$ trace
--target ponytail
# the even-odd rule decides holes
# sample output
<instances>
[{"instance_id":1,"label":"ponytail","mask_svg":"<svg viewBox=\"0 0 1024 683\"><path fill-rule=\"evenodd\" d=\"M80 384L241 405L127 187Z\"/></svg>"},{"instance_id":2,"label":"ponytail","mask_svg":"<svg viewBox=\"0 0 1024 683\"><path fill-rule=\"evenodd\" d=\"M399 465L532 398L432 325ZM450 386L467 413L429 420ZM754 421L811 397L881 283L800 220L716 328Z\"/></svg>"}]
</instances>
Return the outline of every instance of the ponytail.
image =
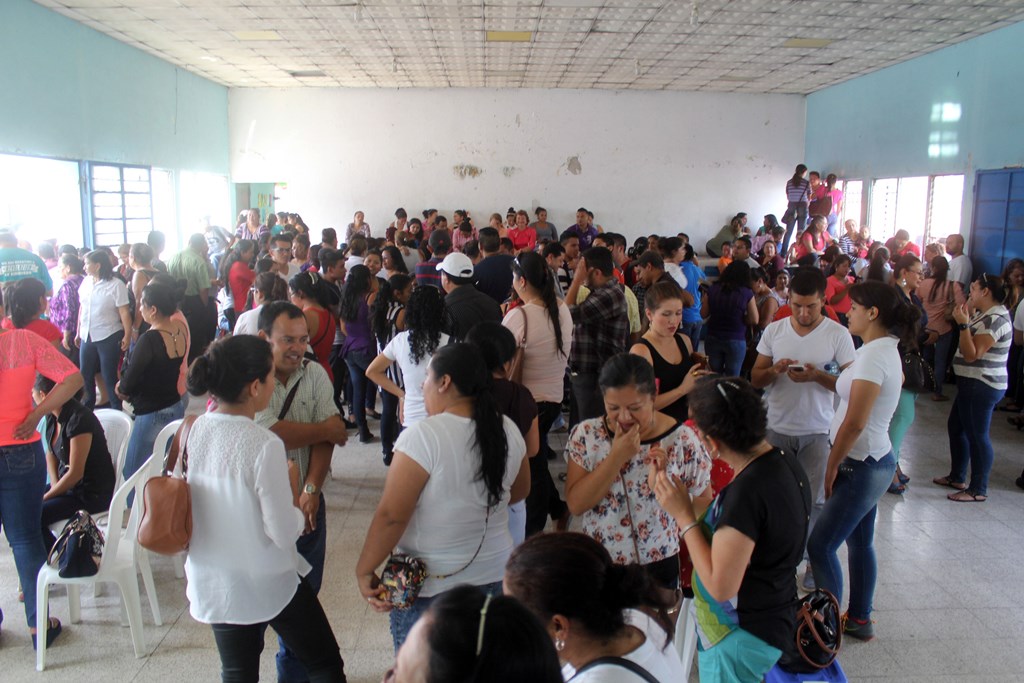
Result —
<instances>
[{"instance_id":1,"label":"ponytail","mask_svg":"<svg viewBox=\"0 0 1024 683\"><path fill-rule=\"evenodd\" d=\"M558 300L555 290L555 281L554 276L543 257L533 252L524 252L512 261L512 267L515 276L524 278L528 284L540 293L546 311L553 327L555 341L556 353L564 356L562 331L560 323L560 312Z\"/></svg>"},{"instance_id":2,"label":"ponytail","mask_svg":"<svg viewBox=\"0 0 1024 683\"><path fill-rule=\"evenodd\" d=\"M916 349L918 345L919 324L921 313L918 307L906 300L901 289L872 280L850 286L849 295L855 303L868 308L873 307L878 310L879 320L889 333L897 337L901 343L910 348Z\"/></svg>"},{"instance_id":3,"label":"ponytail","mask_svg":"<svg viewBox=\"0 0 1024 683\"><path fill-rule=\"evenodd\" d=\"M488 507L493 507L499 503L502 497L508 457L508 444L504 423L504 417L499 411L493 391L491 374L480 351L473 344L457 343L441 347L434 355L430 365L436 379L447 375L460 394L473 400L473 420L475 428L474 445L480 456L478 480L482 480L487 491Z\"/></svg>"},{"instance_id":4,"label":"ponytail","mask_svg":"<svg viewBox=\"0 0 1024 683\"><path fill-rule=\"evenodd\" d=\"M799 185L803 179L802 175L808 171L807 166L803 164L800 164L796 166L794 174L788 183L794 187Z\"/></svg>"}]
</instances>

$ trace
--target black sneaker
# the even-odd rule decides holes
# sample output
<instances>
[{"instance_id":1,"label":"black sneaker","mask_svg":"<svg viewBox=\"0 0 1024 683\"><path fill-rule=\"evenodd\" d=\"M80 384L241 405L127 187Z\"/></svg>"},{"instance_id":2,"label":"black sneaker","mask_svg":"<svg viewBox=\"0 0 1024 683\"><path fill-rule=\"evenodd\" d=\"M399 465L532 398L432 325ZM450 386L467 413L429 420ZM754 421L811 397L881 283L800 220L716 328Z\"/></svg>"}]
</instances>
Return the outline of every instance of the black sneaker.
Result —
<instances>
[{"instance_id":1,"label":"black sneaker","mask_svg":"<svg viewBox=\"0 0 1024 683\"><path fill-rule=\"evenodd\" d=\"M368 444L373 442L376 437L367 430L360 433L358 439L361 444Z\"/></svg>"},{"instance_id":2,"label":"black sneaker","mask_svg":"<svg viewBox=\"0 0 1024 683\"><path fill-rule=\"evenodd\" d=\"M343 416L343 422L347 430L356 429L358 425L353 421Z\"/></svg>"},{"instance_id":3,"label":"black sneaker","mask_svg":"<svg viewBox=\"0 0 1024 683\"><path fill-rule=\"evenodd\" d=\"M846 635L865 642L873 640L875 636L873 625L874 622L870 620L862 621L851 617L846 613L842 616L844 636Z\"/></svg>"}]
</instances>

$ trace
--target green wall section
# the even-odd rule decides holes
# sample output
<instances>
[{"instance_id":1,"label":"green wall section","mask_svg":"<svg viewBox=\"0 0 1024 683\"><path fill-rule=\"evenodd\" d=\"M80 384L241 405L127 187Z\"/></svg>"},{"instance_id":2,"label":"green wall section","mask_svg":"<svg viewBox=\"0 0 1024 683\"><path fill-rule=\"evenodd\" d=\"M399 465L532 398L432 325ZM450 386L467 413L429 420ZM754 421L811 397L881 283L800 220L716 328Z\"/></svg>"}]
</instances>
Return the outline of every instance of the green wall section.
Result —
<instances>
[{"instance_id":1,"label":"green wall section","mask_svg":"<svg viewBox=\"0 0 1024 683\"><path fill-rule=\"evenodd\" d=\"M836 172L841 177L867 179L961 173L966 175L962 222L962 230L969 231L975 171L1024 165L1024 21L877 72L814 93L807 97L806 144L808 164L825 172Z\"/></svg>"},{"instance_id":2,"label":"green wall section","mask_svg":"<svg viewBox=\"0 0 1024 683\"><path fill-rule=\"evenodd\" d=\"M227 89L172 65L27 0L0 0L0 43L3 57L0 66L0 90L5 98L0 110L0 153L139 164L171 169L229 174Z\"/></svg>"}]
</instances>

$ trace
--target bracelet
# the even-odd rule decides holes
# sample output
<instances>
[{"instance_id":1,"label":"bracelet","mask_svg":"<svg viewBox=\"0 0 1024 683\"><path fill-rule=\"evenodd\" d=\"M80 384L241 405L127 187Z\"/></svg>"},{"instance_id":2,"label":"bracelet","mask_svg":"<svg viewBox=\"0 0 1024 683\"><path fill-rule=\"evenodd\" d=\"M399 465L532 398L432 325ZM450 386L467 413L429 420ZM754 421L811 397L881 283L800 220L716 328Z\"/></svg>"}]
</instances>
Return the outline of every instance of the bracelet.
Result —
<instances>
[{"instance_id":1,"label":"bracelet","mask_svg":"<svg viewBox=\"0 0 1024 683\"><path fill-rule=\"evenodd\" d=\"M679 533L679 538L682 539L684 538L687 532L696 527L700 524L697 520L688 525L683 528Z\"/></svg>"}]
</instances>

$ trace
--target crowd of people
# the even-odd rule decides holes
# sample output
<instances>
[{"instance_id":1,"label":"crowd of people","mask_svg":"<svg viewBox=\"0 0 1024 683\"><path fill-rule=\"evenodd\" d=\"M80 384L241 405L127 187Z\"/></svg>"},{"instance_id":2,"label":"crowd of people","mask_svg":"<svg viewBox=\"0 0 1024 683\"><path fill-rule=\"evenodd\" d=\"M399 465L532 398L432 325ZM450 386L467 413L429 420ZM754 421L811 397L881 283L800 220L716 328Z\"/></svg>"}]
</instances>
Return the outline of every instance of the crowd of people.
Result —
<instances>
[{"instance_id":1,"label":"crowd of people","mask_svg":"<svg viewBox=\"0 0 1024 683\"><path fill-rule=\"evenodd\" d=\"M877 561L872 540L878 500L908 487L899 456L920 392L944 402L952 376L957 386L948 421L950 469L934 479L955 503L986 501L993 456L988 428L997 405L1018 413L1024 405L1021 359L1024 262L1014 259L1001 276L973 274L959 234L921 250L902 229L885 245L850 220L837 238L843 198L833 175L810 174L802 164L787 183L784 220L768 214L755 232L738 213L708 245L703 263L685 233L628 239L595 223L593 213L580 207L574 224L559 232L542 208L494 213L484 226L460 208L449 222L433 208L414 218L400 208L387 228L373 230L360 210L343 232L325 227L317 243L298 214L242 211L233 231L210 226L165 262L163 234L116 250L41 243L34 253L0 230L3 332L0 336L0 452L7 464L0 477L4 529L14 552L29 625L35 625L35 575L55 540L49 526L79 510L105 511L119 475L127 478L149 458L158 432L184 415L191 395L209 401L188 437L194 529L186 566L191 615L212 628L225 680L256 680L265 625L276 630L279 681L344 681L340 649L319 599L327 553L325 486L334 452L353 430L361 444L380 443L386 481L355 569L362 598L389 618L396 659L389 681L594 681L679 680L683 667L671 643L681 598L693 598L703 680L753 681L798 659L793 637L798 589L825 588L848 604L842 625L847 636L870 641ZM129 409L135 422L122 473L115 472L96 408ZM413 600L397 600L395 582L380 572L397 557L417 558L425 569ZM567 462L563 500L548 463L561 456ZM846 544L852 586L845 592L838 550ZM553 449L548 436L560 427L569 431L564 454ZM911 381L911 365L935 375L925 386ZM63 628L52 619L45 640L52 644ZM574 516L582 534L566 531Z\"/></svg>"}]
</instances>

